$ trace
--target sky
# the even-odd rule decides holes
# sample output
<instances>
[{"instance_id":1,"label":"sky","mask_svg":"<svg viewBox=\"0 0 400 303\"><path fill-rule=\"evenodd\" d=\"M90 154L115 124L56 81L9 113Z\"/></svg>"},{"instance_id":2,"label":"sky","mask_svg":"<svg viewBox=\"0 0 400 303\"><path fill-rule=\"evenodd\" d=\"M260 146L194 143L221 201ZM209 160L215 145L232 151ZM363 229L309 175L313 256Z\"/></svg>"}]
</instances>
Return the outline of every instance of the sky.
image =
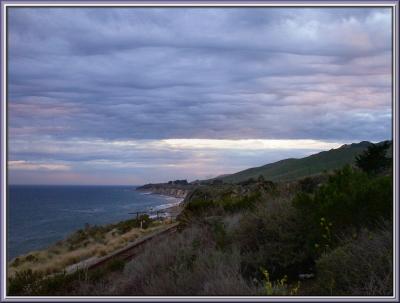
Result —
<instances>
[{"instance_id":1,"label":"sky","mask_svg":"<svg viewBox=\"0 0 400 303\"><path fill-rule=\"evenodd\" d=\"M297 158L350 143L366 140L374 142L391 139L391 10L383 8L130 8L8 8L8 154L9 182L15 184L139 184L180 179L204 179L292 157Z\"/></svg>"}]
</instances>

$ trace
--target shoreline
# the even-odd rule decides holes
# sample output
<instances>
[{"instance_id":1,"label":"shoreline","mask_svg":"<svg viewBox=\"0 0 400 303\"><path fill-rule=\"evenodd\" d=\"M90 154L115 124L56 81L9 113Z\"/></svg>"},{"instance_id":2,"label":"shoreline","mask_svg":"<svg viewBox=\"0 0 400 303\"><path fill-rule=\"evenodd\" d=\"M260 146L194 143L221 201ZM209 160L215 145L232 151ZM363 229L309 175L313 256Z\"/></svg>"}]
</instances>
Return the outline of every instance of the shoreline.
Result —
<instances>
[{"instance_id":1,"label":"shoreline","mask_svg":"<svg viewBox=\"0 0 400 303\"><path fill-rule=\"evenodd\" d=\"M176 223L172 220L165 219L161 217L158 219L152 219L142 228L136 224L132 225L137 220L131 219L112 224L96 226L92 226L85 229L80 229L72 233L64 239L56 242L43 249L31 251L18 256L7 262L8 272L9 277L20 271L29 270L41 272L47 275L55 274L68 269L78 264L97 260L102 258L126 247L148 235Z\"/></svg>"},{"instance_id":2,"label":"shoreline","mask_svg":"<svg viewBox=\"0 0 400 303\"><path fill-rule=\"evenodd\" d=\"M154 225L148 229L134 228L130 229L127 233L116 236L115 235L113 240L121 238L123 239L124 244L128 244L132 240L134 241L152 231L164 225L168 225L168 217L171 223L182 210L184 198L176 197L169 195L153 193L149 193L165 198L163 202L167 202L152 207L155 211L159 211L161 215L157 218L154 216L149 216ZM18 263L28 262L34 264L45 260L37 255L41 256L45 254L53 256L58 255L59 248L66 244L69 240L86 229L83 226L71 232L66 236L59 240L57 240L42 248L28 251L25 253L17 255L7 260L7 264L13 273L18 270ZM133 216L125 220L114 221L110 223L90 225L89 229L106 229L111 226L116 226L136 219ZM88 259L100 257L105 253L101 251L99 256L93 252L89 253L90 256L80 259L78 263ZM70 251L90 250L86 245L88 243L81 243L83 244ZM66 262L70 264L65 264L66 268L76 263ZM150 214L153 210L147 209L144 211ZM133 238L129 239L129 234L127 237L127 234L132 233ZM121 249L121 244L119 247L115 247L115 249ZM174 202L169 200L173 198ZM112 252L112 249L106 253Z\"/></svg>"},{"instance_id":3,"label":"shoreline","mask_svg":"<svg viewBox=\"0 0 400 303\"><path fill-rule=\"evenodd\" d=\"M159 183L157 184L147 184L140 186L136 187L135 190L146 194L155 194L164 196L168 196L177 198L181 198L185 199L185 198L194 187L195 186L187 184L183 185L182 184L166 183Z\"/></svg>"},{"instance_id":4,"label":"shoreline","mask_svg":"<svg viewBox=\"0 0 400 303\"><path fill-rule=\"evenodd\" d=\"M172 213L177 213L175 217L183 210L184 202L189 192L188 190L184 190L184 191L183 195L180 188L178 193L177 193L175 188L171 191L162 191L162 193L161 194L159 190L146 189L142 189L141 186L140 186L135 188L136 191L141 192L141 194L146 195L155 195L159 196L164 197L167 199L169 198L173 198L177 201L176 202L164 204L154 207L151 208L152 211L164 211L164 213L168 216ZM158 207L163 205L168 206L163 208L158 208Z\"/></svg>"},{"instance_id":5,"label":"shoreline","mask_svg":"<svg viewBox=\"0 0 400 303\"><path fill-rule=\"evenodd\" d=\"M170 213L176 213L182 211L183 207L183 203L185 199L186 195L185 197L178 197L174 195L161 194L154 192L144 192L141 194L148 195L154 195L164 197L167 201L172 198L176 200L175 202L162 204L157 206L151 207L150 206L149 213L154 212L163 212L166 216L166 217L170 216ZM150 218L154 218L154 215L151 215ZM165 206L166 207L161 207L161 206Z\"/></svg>"}]
</instances>

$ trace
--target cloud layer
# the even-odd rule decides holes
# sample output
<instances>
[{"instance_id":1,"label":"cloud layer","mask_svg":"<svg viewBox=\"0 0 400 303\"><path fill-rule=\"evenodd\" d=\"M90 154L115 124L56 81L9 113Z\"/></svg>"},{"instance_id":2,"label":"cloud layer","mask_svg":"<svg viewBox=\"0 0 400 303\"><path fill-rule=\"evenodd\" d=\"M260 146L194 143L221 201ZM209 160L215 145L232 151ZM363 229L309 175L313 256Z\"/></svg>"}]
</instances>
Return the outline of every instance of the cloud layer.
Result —
<instances>
[{"instance_id":1,"label":"cloud layer","mask_svg":"<svg viewBox=\"0 0 400 303\"><path fill-rule=\"evenodd\" d=\"M79 173L79 168L86 167L86 181L105 165L115 180L121 180L128 175L139 182L168 179L168 175L192 178L227 172L280 159L272 155L302 156L325 148L309 145L289 151L283 144L280 152L267 146L254 150L249 142L243 145L238 140L311 140L335 144L365 140L380 141L391 137L391 13L389 9L363 8L308 8L255 8L251 9L219 8L97 8L93 9L75 8L12 8L9 13L9 98L9 139L11 161L25 161L10 167L15 173L15 182L29 182L29 178L17 174L33 174L35 165L39 171L48 165L61 165L59 173ZM112 147L104 154L91 148L100 142ZM122 147L114 142L140 142ZM67 146L75 146L77 152L69 153ZM164 142L182 143L173 147ZM238 143L249 148L235 149ZM216 143L225 146L223 150L216 148ZM43 177L45 182L50 170Z\"/></svg>"}]
</instances>

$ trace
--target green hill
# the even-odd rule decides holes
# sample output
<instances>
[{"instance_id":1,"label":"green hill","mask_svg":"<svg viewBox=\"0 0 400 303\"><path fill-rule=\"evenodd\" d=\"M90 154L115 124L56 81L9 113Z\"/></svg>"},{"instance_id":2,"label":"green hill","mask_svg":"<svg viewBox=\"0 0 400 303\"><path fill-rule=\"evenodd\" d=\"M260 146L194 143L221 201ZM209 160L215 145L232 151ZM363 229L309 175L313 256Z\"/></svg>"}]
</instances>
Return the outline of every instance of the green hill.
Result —
<instances>
[{"instance_id":1,"label":"green hill","mask_svg":"<svg viewBox=\"0 0 400 303\"><path fill-rule=\"evenodd\" d=\"M290 158L262 166L247 169L233 174L221 176L214 179L229 183L241 182L252 178L258 178L261 174L266 180L279 181L287 181L311 175L313 175L339 168L346 164L353 164L355 157L364 151L372 143L365 141L348 145L344 145L339 148L321 152L307 157L298 159Z\"/></svg>"}]
</instances>

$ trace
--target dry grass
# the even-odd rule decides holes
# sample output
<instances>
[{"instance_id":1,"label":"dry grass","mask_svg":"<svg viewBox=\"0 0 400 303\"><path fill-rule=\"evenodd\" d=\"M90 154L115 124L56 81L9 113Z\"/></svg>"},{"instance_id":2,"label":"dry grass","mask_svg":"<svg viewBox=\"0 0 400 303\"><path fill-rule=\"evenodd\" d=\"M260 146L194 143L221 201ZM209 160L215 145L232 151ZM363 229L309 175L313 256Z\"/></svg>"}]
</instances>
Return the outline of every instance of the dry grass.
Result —
<instances>
[{"instance_id":1,"label":"dry grass","mask_svg":"<svg viewBox=\"0 0 400 303\"><path fill-rule=\"evenodd\" d=\"M162 228L166 224L155 224L147 229L133 228L120 235L114 228L103 233L98 233L94 236L82 237L81 241L75 242L71 246L71 239L75 238L77 233L75 233L68 238L53 245L46 249L38 251L34 251L28 254L17 257L9 263L9 267L8 275L13 276L16 272L30 269L34 271L38 271L50 274L62 271L68 266L81 262L84 260L95 257L101 257L125 246L143 236Z\"/></svg>"}]
</instances>

